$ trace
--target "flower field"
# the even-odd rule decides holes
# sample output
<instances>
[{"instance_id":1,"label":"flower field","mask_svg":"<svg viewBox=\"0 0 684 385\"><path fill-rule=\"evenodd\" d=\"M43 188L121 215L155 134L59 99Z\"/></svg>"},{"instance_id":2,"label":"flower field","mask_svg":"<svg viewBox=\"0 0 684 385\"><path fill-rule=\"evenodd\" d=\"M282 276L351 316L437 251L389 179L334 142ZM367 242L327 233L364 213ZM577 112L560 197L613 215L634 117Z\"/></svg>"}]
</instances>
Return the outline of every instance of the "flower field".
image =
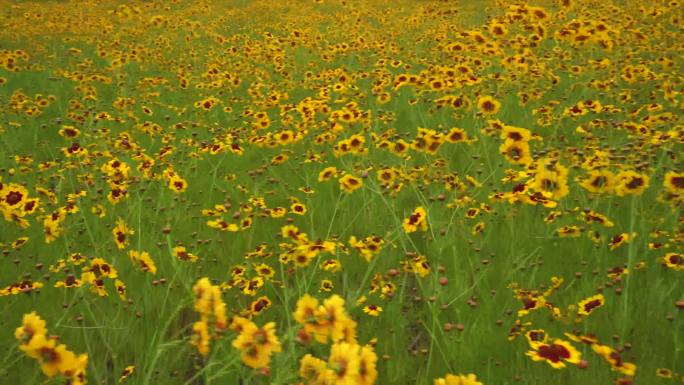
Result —
<instances>
[{"instance_id":1,"label":"flower field","mask_svg":"<svg viewBox=\"0 0 684 385\"><path fill-rule=\"evenodd\" d=\"M0 363L0 376L6 384L120 384L505 385L675 384L684 382L684 75L684 5L681 1L505 0L442 0L0 1Z\"/></svg>"}]
</instances>

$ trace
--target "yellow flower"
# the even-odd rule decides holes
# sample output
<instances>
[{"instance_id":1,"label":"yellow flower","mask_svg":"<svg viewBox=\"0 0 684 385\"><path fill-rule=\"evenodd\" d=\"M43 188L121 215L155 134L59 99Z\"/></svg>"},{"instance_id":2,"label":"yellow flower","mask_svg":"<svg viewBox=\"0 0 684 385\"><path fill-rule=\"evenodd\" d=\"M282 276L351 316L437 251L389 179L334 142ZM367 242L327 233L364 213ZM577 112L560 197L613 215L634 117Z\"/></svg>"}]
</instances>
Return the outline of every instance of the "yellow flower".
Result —
<instances>
[{"instance_id":1,"label":"yellow flower","mask_svg":"<svg viewBox=\"0 0 684 385\"><path fill-rule=\"evenodd\" d=\"M197 256L191 253L187 252L186 248L183 246L177 246L173 248L172 252L174 256L175 257L181 260L186 261L195 262L199 259L198 258Z\"/></svg>"},{"instance_id":2,"label":"yellow flower","mask_svg":"<svg viewBox=\"0 0 684 385\"><path fill-rule=\"evenodd\" d=\"M333 383L335 373L328 367L326 362L307 353L300 361L299 376L306 381L307 384L314 385L328 385Z\"/></svg>"},{"instance_id":3,"label":"yellow flower","mask_svg":"<svg viewBox=\"0 0 684 385\"><path fill-rule=\"evenodd\" d=\"M569 192L567 180L567 168L557 163L553 163L548 160L544 160L539 162L531 187L538 192L540 192L544 198L556 200L566 196Z\"/></svg>"},{"instance_id":4,"label":"yellow flower","mask_svg":"<svg viewBox=\"0 0 684 385\"><path fill-rule=\"evenodd\" d=\"M477 102L477 106L481 113L485 115L491 115L495 114L499 111L501 104L492 97L490 96L481 96Z\"/></svg>"},{"instance_id":5,"label":"yellow flower","mask_svg":"<svg viewBox=\"0 0 684 385\"><path fill-rule=\"evenodd\" d=\"M315 313L318 307L318 300L308 294L304 294L297 302L295 311L293 315L294 319L299 323L303 325L307 323L311 322L315 320Z\"/></svg>"},{"instance_id":6,"label":"yellow flower","mask_svg":"<svg viewBox=\"0 0 684 385\"><path fill-rule=\"evenodd\" d=\"M336 385L358 385L357 381L359 373L359 366L360 362L359 357L359 345L343 342L333 344L331 350L328 362L329 366L334 373L334 380Z\"/></svg>"},{"instance_id":7,"label":"yellow flower","mask_svg":"<svg viewBox=\"0 0 684 385\"><path fill-rule=\"evenodd\" d=\"M595 309L604 305L605 301L605 297L601 294L596 295L592 296L581 301L577 304L578 310L578 314L583 316L587 316L592 313Z\"/></svg>"},{"instance_id":8,"label":"yellow flower","mask_svg":"<svg viewBox=\"0 0 684 385\"><path fill-rule=\"evenodd\" d=\"M318 181L321 182L326 181L337 175L337 171L338 172L336 167L326 167L319 173L318 177Z\"/></svg>"},{"instance_id":9,"label":"yellow flower","mask_svg":"<svg viewBox=\"0 0 684 385\"><path fill-rule=\"evenodd\" d=\"M631 170L619 172L616 178L617 180L615 188L615 192L618 196L633 195L641 195L649 185L649 181L650 179L648 175L637 173Z\"/></svg>"},{"instance_id":10,"label":"yellow flower","mask_svg":"<svg viewBox=\"0 0 684 385\"><path fill-rule=\"evenodd\" d=\"M427 215L426 211L423 207L419 206L413 212L409 217L404 219L403 224L403 228L406 233L410 233L414 232L418 230L426 231L428 227L427 222Z\"/></svg>"},{"instance_id":11,"label":"yellow flower","mask_svg":"<svg viewBox=\"0 0 684 385\"><path fill-rule=\"evenodd\" d=\"M281 351L281 345L275 331L275 322L270 322L259 329L254 323L250 322L245 324L237 338L233 341L232 345L241 351L241 357L245 365L254 368L268 368L272 353Z\"/></svg>"},{"instance_id":12,"label":"yellow flower","mask_svg":"<svg viewBox=\"0 0 684 385\"><path fill-rule=\"evenodd\" d=\"M663 185L667 191L673 194L684 194L684 173L679 173L674 171L670 171L665 174Z\"/></svg>"},{"instance_id":13,"label":"yellow flower","mask_svg":"<svg viewBox=\"0 0 684 385\"><path fill-rule=\"evenodd\" d=\"M133 250L129 250L129 256L132 262L140 267L143 271L154 275L157 271L156 265L148 253L144 251L140 252Z\"/></svg>"},{"instance_id":14,"label":"yellow flower","mask_svg":"<svg viewBox=\"0 0 684 385\"><path fill-rule=\"evenodd\" d=\"M483 385L482 383L477 381L476 375L474 374L460 375L448 374L443 378L439 378L434 380L434 385Z\"/></svg>"},{"instance_id":15,"label":"yellow flower","mask_svg":"<svg viewBox=\"0 0 684 385\"><path fill-rule=\"evenodd\" d=\"M366 345L361 347L359 357L359 366L358 385L370 385L374 384L378 374L376 366L378 358L376 354L371 346Z\"/></svg>"},{"instance_id":16,"label":"yellow flower","mask_svg":"<svg viewBox=\"0 0 684 385\"><path fill-rule=\"evenodd\" d=\"M27 346L27 345L35 335L45 335L47 331L45 321L38 316L36 312L31 312L23 316L22 326L18 327L15 331L15 338L21 342L22 348Z\"/></svg>"},{"instance_id":17,"label":"yellow flower","mask_svg":"<svg viewBox=\"0 0 684 385\"><path fill-rule=\"evenodd\" d=\"M375 305L368 305L363 308L364 313L365 313L372 316L379 316L379 314L383 311L382 307Z\"/></svg>"},{"instance_id":18,"label":"yellow flower","mask_svg":"<svg viewBox=\"0 0 684 385\"><path fill-rule=\"evenodd\" d=\"M507 161L513 164L524 165L530 164L532 161L529 145L526 141L517 141L510 139L506 139L504 143L500 146L499 150L501 154L505 157Z\"/></svg>"},{"instance_id":19,"label":"yellow flower","mask_svg":"<svg viewBox=\"0 0 684 385\"><path fill-rule=\"evenodd\" d=\"M546 361L551 366L556 369L560 369L566 367L565 362L576 364L580 362L581 353L574 348L570 343L556 338L553 343L533 342L530 344L532 349L526 353L529 356L535 361Z\"/></svg>"},{"instance_id":20,"label":"yellow flower","mask_svg":"<svg viewBox=\"0 0 684 385\"><path fill-rule=\"evenodd\" d=\"M44 334L39 334L32 338L25 350L29 356L38 360L41 365L41 369L46 376L53 377L58 373L62 372L75 366L76 358L75 354L67 350L64 344L57 345L55 340L46 338Z\"/></svg>"},{"instance_id":21,"label":"yellow flower","mask_svg":"<svg viewBox=\"0 0 684 385\"><path fill-rule=\"evenodd\" d=\"M359 178L353 176L349 174L347 174L342 177L339 180L340 187L347 193L351 193L356 190L363 186L363 181Z\"/></svg>"},{"instance_id":22,"label":"yellow flower","mask_svg":"<svg viewBox=\"0 0 684 385\"><path fill-rule=\"evenodd\" d=\"M135 366L131 365L132 366L128 366L124 369L122 371L119 378L119 383L123 382L125 380L133 374L135 370Z\"/></svg>"},{"instance_id":23,"label":"yellow flower","mask_svg":"<svg viewBox=\"0 0 684 385\"><path fill-rule=\"evenodd\" d=\"M116 223L116 226L112 230L117 247L120 250L124 249L129 243L128 235L134 234L134 230L127 227L123 219L119 218Z\"/></svg>"}]
</instances>

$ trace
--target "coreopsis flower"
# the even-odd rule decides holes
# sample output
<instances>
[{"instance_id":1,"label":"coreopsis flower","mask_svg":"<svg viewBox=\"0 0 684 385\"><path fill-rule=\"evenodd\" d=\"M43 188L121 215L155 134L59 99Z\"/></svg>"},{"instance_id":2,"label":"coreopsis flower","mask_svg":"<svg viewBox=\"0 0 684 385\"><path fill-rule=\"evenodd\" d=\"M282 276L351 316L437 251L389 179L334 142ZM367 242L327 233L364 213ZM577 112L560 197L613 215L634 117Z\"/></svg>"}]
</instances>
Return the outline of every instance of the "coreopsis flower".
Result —
<instances>
[{"instance_id":1,"label":"coreopsis flower","mask_svg":"<svg viewBox=\"0 0 684 385\"><path fill-rule=\"evenodd\" d=\"M33 337L40 334L45 335L47 332L45 321L38 316L36 312L31 312L23 316L22 326L18 327L15 331L15 338L20 341L22 350L26 349L26 348Z\"/></svg>"},{"instance_id":2,"label":"coreopsis flower","mask_svg":"<svg viewBox=\"0 0 684 385\"><path fill-rule=\"evenodd\" d=\"M333 370L329 368L325 361L315 357L310 354L306 354L300 361L299 376L306 381L307 384L316 385L325 385L333 383L335 374Z\"/></svg>"},{"instance_id":3,"label":"coreopsis flower","mask_svg":"<svg viewBox=\"0 0 684 385\"><path fill-rule=\"evenodd\" d=\"M611 171L603 169L598 170L591 170L586 178L580 180L580 186L592 193L599 194L612 193L615 187L616 177Z\"/></svg>"},{"instance_id":4,"label":"coreopsis flower","mask_svg":"<svg viewBox=\"0 0 684 385\"><path fill-rule=\"evenodd\" d=\"M597 294L581 301L577 304L578 314L581 316L587 316L593 312L596 309L604 305L605 299L602 294Z\"/></svg>"},{"instance_id":5,"label":"coreopsis flower","mask_svg":"<svg viewBox=\"0 0 684 385\"><path fill-rule=\"evenodd\" d=\"M181 193L185 191L187 189L188 185L187 181L179 176L175 175L168 179L168 185L171 190L177 193Z\"/></svg>"},{"instance_id":6,"label":"coreopsis flower","mask_svg":"<svg viewBox=\"0 0 684 385\"><path fill-rule=\"evenodd\" d=\"M382 311L383 311L382 307L375 305L368 305L363 308L364 313L365 313L372 316L379 316Z\"/></svg>"},{"instance_id":7,"label":"coreopsis flower","mask_svg":"<svg viewBox=\"0 0 684 385\"><path fill-rule=\"evenodd\" d=\"M66 345L57 343L56 339L47 337L47 330L45 326L45 322L34 312L24 315L22 326L15 330L15 336L20 342L20 349L25 352L28 356L37 360L41 364L41 369L46 376L53 377L59 374L67 376L72 384L85 384L85 371L87 363L87 354L77 355L67 349Z\"/></svg>"},{"instance_id":8,"label":"coreopsis flower","mask_svg":"<svg viewBox=\"0 0 684 385\"><path fill-rule=\"evenodd\" d=\"M611 369L614 371L620 372L621 374L632 377L636 374L637 367L634 363L623 361L621 354L616 350L607 345L603 345L599 343L594 343L592 346L593 351L600 356L607 362L611 365Z\"/></svg>"},{"instance_id":9,"label":"coreopsis flower","mask_svg":"<svg viewBox=\"0 0 684 385\"><path fill-rule=\"evenodd\" d=\"M250 322L244 325L237 338L233 341L232 345L241 351L241 357L244 364L250 367L259 369L264 368L268 368L270 363L270 358L273 353L281 351L281 345L276 333L274 322L269 322L261 328Z\"/></svg>"},{"instance_id":10,"label":"coreopsis flower","mask_svg":"<svg viewBox=\"0 0 684 385\"><path fill-rule=\"evenodd\" d=\"M293 314L295 321L303 325L310 323L315 321L315 313L319 305L318 300L308 294L304 294L297 302L295 311Z\"/></svg>"},{"instance_id":11,"label":"coreopsis flower","mask_svg":"<svg viewBox=\"0 0 684 385\"><path fill-rule=\"evenodd\" d=\"M518 141L510 139L506 139L503 144L499 147L499 151L504 157L507 161L513 164L520 165L529 165L532 161L531 153L529 143L526 141Z\"/></svg>"},{"instance_id":12,"label":"coreopsis flower","mask_svg":"<svg viewBox=\"0 0 684 385\"><path fill-rule=\"evenodd\" d=\"M609 245L610 250L614 250L626 243L630 242L632 239L636 237L636 233L628 234L630 233L623 233L615 235L611 239Z\"/></svg>"},{"instance_id":13,"label":"coreopsis flower","mask_svg":"<svg viewBox=\"0 0 684 385\"><path fill-rule=\"evenodd\" d=\"M361 347L359 354L359 364L358 385L370 385L374 384L378 376L377 367L377 362L378 358L377 355L372 347L368 345L365 345Z\"/></svg>"},{"instance_id":14,"label":"coreopsis flower","mask_svg":"<svg viewBox=\"0 0 684 385\"><path fill-rule=\"evenodd\" d=\"M333 372L334 383L341 385L354 385L358 384L359 368L360 364L359 353L359 345L343 342L333 344L331 348L330 356L328 361L328 365Z\"/></svg>"},{"instance_id":15,"label":"coreopsis flower","mask_svg":"<svg viewBox=\"0 0 684 385\"><path fill-rule=\"evenodd\" d=\"M616 176L615 194L619 196L632 195L640 195L648 188L650 179L648 175L644 174L641 174L631 170L619 172Z\"/></svg>"},{"instance_id":16,"label":"coreopsis flower","mask_svg":"<svg viewBox=\"0 0 684 385\"><path fill-rule=\"evenodd\" d=\"M134 372L135 371L135 367L134 365L130 365L125 368L124 368L120 374L118 382L120 383L124 381L130 377Z\"/></svg>"},{"instance_id":17,"label":"coreopsis flower","mask_svg":"<svg viewBox=\"0 0 684 385\"><path fill-rule=\"evenodd\" d=\"M347 193L351 193L356 190L362 187L363 183L362 179L361 179L349 174L346 174L338 180L341 188Z\"/></svg>"},{"instance_id":18,"label":"coreopsis flower","mask_svg":"<svg viewBox=\"0 0 684 385\"><path fill-rule=\"evenodd\" d=\"M684 173L672 171L669 171L665 174L663 182L663 186L667 192L680 196L684 195Z\"/></svg>"},{"instance_id":19,"label":"coreopsis flower","mask_svg":"<svg viewBox=\"0 0 684 385\"><path fill-rule=\"evenodd\" d=\"M272 304L271 300L267 296L262 296L252 302L249 307L249 314L253 316L260 314L264 311L270 308Z\"/></svg>"},{"instance_id":20,"label":"coreopsis flower","mask_svg":"<svg viewBox=\"0 0 684 385\"><path fill-rule=\"evenodd\" d=\"M211 338L209 332L209 328L207 322L203 321L198 321L193 324L192 330L191 345L195 346L195 347L200 354L204 356L208 355L210 348L210 342Z\"/></svg>"},{"instance_id":21,"label":"coreopsis flower","mask_svg":"<svg viewBox=\"0 0 684 385\"><path fill-rule=\"evenodd\" d=\"M143 271L149 273L153 275L156 274L157 270L156 266L149 253L144 251L140 252L135 250L129 250L129 256L132 262L136 265Z\"/></svg>"},{"instance_id":22,"label":"coreopsis flower","mask_svg":"<svg viewBox=\"0 0 684 385\"><path fill-rule=\"evenodd\" d=\"M547 159L539 162L535 174L534 178L531 183L531 187L547 199L557 200L567 195L569 191L567 180L567 176L568 172L567 168L557 163L554 163Z\"/></svg>"},{"instance_id":23,"label":"coreopsis flower","mask_svg":"<svg viewBox=\"0 0 684 385\"><path fill-rule=\"evenodd\" d=\"M582 354L574 348L571 344L563 340L555 339L552 343L536 342L530 343L531 350L526 353L529 356L535 361L544 361L554 368L559 369L566 367L565 363L579 364L580 360Z\"/></svg>"},{"instance_id":24,"label":"coreopsis flower","mask_svg":"<svg viewBox=\"0 0 684 385\"><path fill-rule=\"evenodd\" d=\"M684 271L684 256L680 253L672 252L664 255L661 259L663 265L667 267L676 271Z\"/></svg>"},{"instance_id":25,"label":"coreopsis flower","mask_svg":"<svg viewBox=\"0 0 684 385\"><path fill-rule=\"evenodd\" d=\"M381 237L377 236L369 236L359 241L355 236L351 236L349 241L349 245L355 249L365 258L367 262L370 262L372 257L380 252L384 243L384 241Z\"/></svg>"},{"instance_id":26,"label":"coreopsis flower","mask_svg":"<svg viewBox=\"0 0 684 385\"><path fill-rule=\"evenodd\" d=\"M327 167L322 170L318 175L318 181L321 182L329 180L333 177L337 175L338 171L336 167Z\"/></svg>"},{"instance_id":27,"label":"coreopsis flower","mask_svg":"<svg viewBox=\"0 0 684 385\"><path fill-rule=\"evenodd\" d=\"M118 249L121 250L126 248L130 242L129 235L133 235L135 233L133 229L129 228L121 218L119 218L116 223L116 226L112 230L113 235Z\"/></svg>"},{"instance_id":28,"label":"coreopsis flower","mask_svg":"<svg viewBox=\"0 0 684 385\"><path fill-rule=\"evenodd\" d=\"M477 381L476 375L471 373L472 374L462 375L463 374L456 375L452 374L448 374L443 378L438 378L434 380L434 385L483 385L481 382Z\"/></svg>"},{"instance_id":29,"label":"coreopsis flower","mask_svg":"<svg viewBox=\"0 0 684 385\"><path fill-rule=\"evenodd\" d=\"M499 102L490 96L481 96L477 101L477 106L480 112L485 115L492 115L496 114L499 110L501 106L500 102Z\"/></svg>"},{"instance_id":30,"label":"coreopsis flower","mask_svg":"<svg viewBox=\"0 0 684 385\"><path fill-rule=\"evenodd\" d=\"M307 210L306 206L300 203L295 203L291 205L290 212L297 215L302 215L306 214Z\"/></svg>"},{"instance_id":31,"label":"coreopsis flower","mask_svg":"<svg viewBox=\"0 0 684 385\"><path fill-rule=\"evenodd\" d=\"M422 206L418 206L412 213L409 217L404 219L402 224L404 230L406 234L411 233L417 231L417 230L426 231L428 227L427 220L427 212Z\"/></svg>"},{"instance_id":32,"label":"coreopsis flower","mask_svg":"<svg viewBox=\"0 0 684 385\"><path fill-rule=\"evenodd\" d=\"M226 312L226 306L222 299L222 293L220 287L212 284L208 278L204 277L197 281L193 288L193 292L195 295L194 309L200 314L200 320L193 324L193 337L190 343L197 348L200 353L205 356L209 353L211 339L218 339L228 327Z\"/></svg>"},{"instance_id":33,"label":"coreopsis flower","mask_svg":"<svg viewBox=\"0 0 684 385\"><path fill-rule=\"evenodd\" d=\"M186 261L195 262L199 259L198 258L197 256L193 254L188 252L186 248L183 246L177 246L172 249L172 253L174 257L178 258L179 260Z\"/></svg>"},{"instance_id":34,"label":"coreopsis flower","mask_svg":"<svg viewBox=\"0 0 684 385\"><path fill-rule=\"evenodd\" d=\"M326 343L328 336L334 341L339 341L343 339L349 318L344 307L345 302L339 295L334 295L322 302L324 303L314 311L314 316L315 320L312 324L311 331L315 338L322 343Z\"/></svg>"}]
</instances>

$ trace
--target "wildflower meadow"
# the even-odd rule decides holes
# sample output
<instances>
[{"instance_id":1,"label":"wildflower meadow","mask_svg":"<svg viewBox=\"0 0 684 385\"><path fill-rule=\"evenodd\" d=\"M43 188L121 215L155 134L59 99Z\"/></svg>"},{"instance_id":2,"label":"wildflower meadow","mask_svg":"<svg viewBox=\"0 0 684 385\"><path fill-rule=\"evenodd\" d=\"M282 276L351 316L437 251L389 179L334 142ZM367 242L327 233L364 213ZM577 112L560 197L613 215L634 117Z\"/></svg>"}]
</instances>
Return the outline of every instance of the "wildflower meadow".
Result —
<instances>
[{"instance_id":1,"label":"wildflower meadow","mask_svg":"<svg viewBox=\"0 0 684 385\"><path fill-rule=\"evenodd\" d=\"M423 385L658 385L684 383L684 74L684 3L680 0L264 0L36 1L0 0L0 384L326 385L418 384Z\"/></svg>"}]
</instances>

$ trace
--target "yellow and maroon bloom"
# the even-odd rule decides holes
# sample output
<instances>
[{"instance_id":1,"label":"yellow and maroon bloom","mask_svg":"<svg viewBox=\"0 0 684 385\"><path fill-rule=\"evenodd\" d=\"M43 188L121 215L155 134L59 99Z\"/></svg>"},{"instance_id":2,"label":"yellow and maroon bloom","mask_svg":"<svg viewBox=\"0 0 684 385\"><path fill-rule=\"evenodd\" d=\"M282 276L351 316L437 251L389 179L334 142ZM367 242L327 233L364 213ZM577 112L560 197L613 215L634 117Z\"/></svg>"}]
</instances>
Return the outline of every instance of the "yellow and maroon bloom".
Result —
<instances>
[{"instance_id":1,"label":"yellow and maroon bloom","mask_svg":"<svg viewBox=\"0 0 684 385\"><path fill-rule=\"evenodd\" d=\"M182 178L176 175L172 176L174 177L169 178L168 183L169 188L173 191L177 193L181 193L185 191L187 189L188 183Z\"/></svg>"},{"instance_id":2,"label":"yellow and maroon bloom","mask_svg":"<svg viewBox=\"0 0 684 385\"><path fill-rule=\"evenodd\" d=\"M628 233L622 233L612 237L610 241L610 250L613 250L628 242L630 242L636 235L636 233L632 233L631 235Z\"/></svg>"},{"instance_id":3,"label":"yellow and maroon bloom","mask_svg":"<svg viewBox=\"0 0 684 385\"><path fill-rule=\"evenodd\" d=\"M124 219L119 218L116 223L116 226L112 229L112 233L118 249L121 250L126 248L130 242L128 236L135 234L134 230L128 227L123 220Z\"/></svg>"},{"instance_id":4,"label":"yellow and maroon bloom","mask_svg":"<svg viewBox=\"0 0 684 385\"><path fill-rule=\"evenodd\" d=\"M339 180L340 187L347 193L351 193L356 190L362 187L363 183L362 179L361 179L349 174L347 174L342 177Z\"/></svg>"},{"instance_id":5,"label":"yellow and maroon bloom","mask_svg":"<svg viewBox=\"0 0 684 385\"><path fill-rule=\"evenodd\" d=\"M533 329L533 330L526 331L525 336L527 340L530 345L534 343L547 343L548 339L548 335L545 330L541 329Z\"/></svg>"},{"instance_id":6,"label":"yellow and maroon bloom","mask_svg":"<svg viewBox=\"0 0 684 385\"><path fill-rule=\"evenodd\" d=\"M130 365L123 369L119 377L118 383L119 382L120 383L124 381L128 378L133 374L135 370L135 366L134 365Z\"/></svg>"},{"instance_id":7,"label":"yellow and maroon bloom","mask_svg":"<svg viewBox=\"0 0 684 385\"><path fill-rule=\"evenodd\" d=\"M186 248L183 246L177 246L172 249L173 256L179 259L179 260L186 261L195 262L199 259L198 258L197 256L193 254L188 252Z\"/></svg>"},{"instance_id":8,"label":"yellow and maroon bloom","mask_svg":"<svg viewBox=\"0 0 684 385\"><path fill-rule=\"evenodd\" d=\"M463 129L457 128L453 128L445 135L445 140L450 143L454 143L465 142L469 140L469 138L467 134Z\"/></svg>"},{"instance_id":9,"label":"yellow and maroon bloom","mask_svg":"<svg viewBox=\"0 0 684 385\"><path fill-rule=\"evenodd\" d=\"M619 172L616 177L617 181L615 191L618 196L633 195L640 195L648 188L650 179L649 176L645 174L641 174L631 170Z\"/></svg>"},{"instance_id":10,"label":"yellow and maroon bloom","mask_svg":"<svg viewBox=\"0 0 684 385\"><path fill-rule=\"evenodd\" d=\"M299 376L306 381L306 384L318 385L333 384L335 373L328 366L326 362L307 353L300 361Z\"/></svg>"},{"instance_id":11,"label":"yellow and maroon bloom","mask_svg":"<svg viewBox=\"0 0 684 385\"><path fill-rule=\"evenodd\" d=\"M146 251L139 252L135 250L129 250L129 256L131 260L135 265L139 266L142 271L149 273L153 275L156 274L157 270L156 266L150 255Z\"/></svg>"},{"instance_id":12,"label":"yellow and maroon bloom","mask_svg":"<svg viewBox=\"0 0 684 385\"><path fill-rule=\"evenodd\" d=\"M377 355L371 346L367 345L361 347L359 355L359 362L358 385L370 385L374 384L376 380L378 375L377 368L377 362L378 358Z\"/></svg>"},{"instance_id":13,"label":"yellow and maroon bloom","mask_svg":"<svg viewBox=\"0 0 684 385\"><path fill-rule=\"evenodd\" d=\"M477 101L477 106L480 112L485 115L491 115L495 114L499 111L501 104L491 96L481 96Z\"/></svg>"},{"instance_id":14,"label":"yellow and maroon bloom","mask_svg":"<svg viewBox=\"0 0 684 385\"><path fill-rule=\"evenodd\" d=\"M307 210L306 206L300 203L293 203L290 208L290 212L297 215L302 215L306 214Z\"/></svg>"},{"instance_id":15,"label":"yellow and maroon bloom","mask_svg":"<svg viewBox=\"0 0 684 385\"><path fill-rule=\"evenodd\" d=\"M336 167L327 167L320 172L318 176L318 181L321 182L326 181L337 175L338 172Z\"/></svg>"},{"instance_id":16,"label":"yellow and maroon bloom","mask_svg":"<svg viewBox=\"0 0 684 385\"><path fill-rule=\"evenodd\" d=\"M636 374L636 370L637 368L635 364L629 362L623 361L621 354L617 351L609 346L596 343L592 345L593 351L606 360L610 364L613 371L617 371L624 375L632 377Z\"/></svg>"},{"instance_id":17,"label":"yellow and maroon bloom","mask_svg":"<svg viewBox=\"0 0 684 385\"><path fill-rule=\"evenodd\" d=\"M252 321L244 324L240 333L232 342L232 346L240 350L242 359L244 364L250 367L260 369L269 367L271 355L275 352L281 352L281 346L275 331L275 322L270 322L259 329Z\"/></svg>"},{"instance_id":18,"label":"yellow and maroon bloom","mask_svg":"<svg viewBox=\"0 0 684 385\"><path fill-rule=\"evenodd\" d=\"M581 353L574 348L571 344L563 340L555 339L553 343L533 342L529 343L532 349L525 353L535 361L545 361L554 368L559 369L566 367L565 363L578 364L580 361Z\"/></svg>"},{"instance_id":19,"label":"yellow and maroon bloom","mask_svg":"<svg viewBox=\"0 0 684 385\"><path fill-rule=\"evenodd\" d=\"M20 209L23 203L28 197L28 192L26 188L18 184L10 183L11 184L4 185L0 184L2 187L0 190L0 209L7 210L13 210Z\"/></svg>"},{"instance_id":20,"label":"yellow and maroon bloom","mask_svg":"<svg viewBox=\"0 0 684 385\"><path fill-rule=\"evenodd\" d=\"M598 339L595 335L591 334L583 334L563 333L571 340L577 342L583 343L587 345L592 345L598 343Z\"/></svg>"},{"instance_id":21,"label":"yellow and maroon bloom","mask_svg":"<svg viewBox=\"0 0 684 385\"><path fill-rule=\"evenodd\" d=\"M327 279L322 279L324 280L321 280L319 291L326 292L330 292L333 290L334 286L333 282L332 281Z\"/></svg>"},{"instance_id":22,"label":"yellow and maroon bloom","mask_svg":"<svg viewBox=\"0 0 684 385\"><path fill-rule=\"evenodd\" d=\"M680 172L670 171L665 174L663 184L664 188L671 194L680 195L684 195L684 173Z\"/></svg>"},{"instance_id":23,"label":"yellow and maroon bloom","mask_svg":"<svg viewBox=\"0 0 684 385\"><path fill-rule=\"evenodd\" d=\"M528 142L524 141L518 141L507 139L505 141L499 148L500 153L504 156L507 161L513 164L520 165L527 165L531 163L533 159L532 160L530 149Z\"/></svg>"},{"instance_id":24,"label":"yellow and maroon bloom","mask_svg":"<svg viewBox=\"0 0 684 385\"><path fill-rule=\"evenodd\" d=\"M250 304L249 310L251 315L257 315L261 313L271 307L272 302L271 301L268 297L264 296L262 296L257 299Z\"/></svg>"},{"instance_id":25,"label":"yellow and maroon bloom","mask_svg":"<svg viewBox=\"0 0 684 385\"><path fill-rule=\"evenodd\" d=\"M597 294L579 302L577 306L578 308L578 314L581 316L587 316L593 312L596 309L604 305L605 299L602 294Z\"/></svg>"},{"instance_id":26,"label":"yellow and maroon bloom","mask_svg":"<svg viewBox=\"0 0 684 385\"><path fill-rule=\"evenodd\" d=\"M295 312L293 314L294 319L300 324L305 325L314 321L315 321L315 313L318 308L318 300L311 296L306 294L300 298L297 303Z\"/></svg>"},{"instance_id":27,"label":"yellow and maroon bloom","mask_svg":"<svg viewBox=\"0 0 684 385\"><path fill-rule=\"evenodd\" d=\"M332 344L328 365L334 373L335 384L342 385L356 385L359 372L359 351L360 349L358 345L344 342Z\"/></svg>"},{"instance_id":28,"label":"yellow and maroon bloom","mask_svg":"<svg viewBox=\"0 0 684 385\"><path fill-rule=\"evenodd\" d=\"M403 228L406 233L410 233L414 232L418 230L425 231L428 229L427 216L427 212L422 206L418 206L412 213L409 217L404 219L403 224Z\"/></svg>"},{"instance_id":29,"label":"yellow and maroon bloom","mask_svg":"<svg viewBox=\"0 0 684 385\"><path fill-rule=\"evenodd\" d=\"M363 308L364 313L375 317L379 316L383 309L379 306L371 304L372 305L368 305Z\"/></svg>"},{"instance_id":30,"label":"yellow and maroon bloom","mask_svg":"<svg viewBox=\"0 0 684 385\"><path fill-rule=\"evenodd\" d=\"M22 349L26 348L28 344L34 336L41 334L44 335L47 333L46 325L45 321L38 316L36 312L31 312L23 316L22 326L18 327L15 331L15 338L20 341Z\"/></svg>"},{"instance_id":31,"label":"yellow and maroon bloom","mask_svg":"<svg viewBox=\"0 0 684 385\"><path fill-rule=\"evenodd\" d=\"M661 378L671 379L674 378L674 374L673 374L672 370L665 368L659 368L657 369L656 370L656 376L660 377Z\"/></svg>"},{"instance_id":32,"label":"yellow and maroon bloom","mask_svg":"<svg viewBox=\"0 0 684 385\"><path fill-rule=\"evenodd\" d=\"M662 260L663 265L667 267L676 271L684 271L684 256L680 253L672 252L664 255L661 260Z\"/></svg>"},{"instance_id":33,"label":"yellow and maroon bloom","mask_svg":"<svg viewBox=\"0 0 684 385\"><path fill-rule=\"evenodd\" d=\"M524 316L528 314L532 311L543 308L546 304L546 300L544 296L530 295L523 295L519 297L523 304L523 308L517 311L518 318Z\"/></svg>"},{"instance_id":34,"label":"yellow and maroon bloom","mask_svg":"<svg viewBox=\"0 0 684 385\"><path fill-rule=\"evenodd\" d=\"M614 174L608 170L602 169L598 170L591 170L588 177L580 181L580 186L592 193L600 194L605 193L611 193L614 191L615 183L616 179Z\"/></svg>"}]
</instances>

